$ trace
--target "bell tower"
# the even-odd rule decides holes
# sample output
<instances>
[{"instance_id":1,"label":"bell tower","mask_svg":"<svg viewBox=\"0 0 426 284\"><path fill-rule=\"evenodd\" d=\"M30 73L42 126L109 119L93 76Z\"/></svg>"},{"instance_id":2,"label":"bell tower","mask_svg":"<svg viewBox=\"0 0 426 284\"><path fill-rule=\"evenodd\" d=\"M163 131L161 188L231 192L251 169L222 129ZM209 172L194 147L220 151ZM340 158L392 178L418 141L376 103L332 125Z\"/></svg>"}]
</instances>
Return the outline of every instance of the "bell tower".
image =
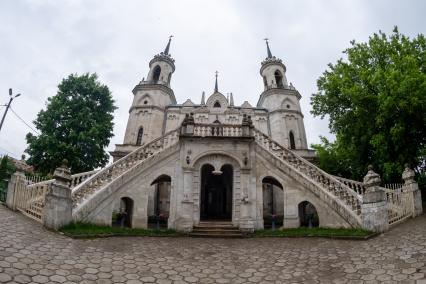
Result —
<instances>
[{"instance_id":1,"label":"bell tower","mask_svg":"<svg viewBox=\"0 0 426 284\"><path fill-rule=\"evenodd\" d=\"M161 136L162 136L163 126L165 115L165 111L167 106L176 104L174 93L170 86L172 75L175 70L175 61L169 54L172 36L170 36L168 42L164 51L154 56L149 63L149 71L147 77L142 79L133 89L133 101L129 111L129 115L123 144L117 144L115 151L110 153L116 160L129 153L138 147Z\"/></svg>"},{"instance_id":2,"label":"bell tower","mask_svg":"<svg viewBox=\"0 0 426 284\"><path fill-rule=\"evenodd\" d=\"M286 67L282 60L272 55L269 44L268 39L265 38L267 50L267 58L261 63L260 74L263 79L264 90L260 96L257 107L266 108L269 112L270 134L273 139L282 145L294 150L301 149L307 149L307 143L303 119L303 115L301 111L300 104L301 94L290 84L289 86L286 76Z\"/></svg>"}]
</instances>

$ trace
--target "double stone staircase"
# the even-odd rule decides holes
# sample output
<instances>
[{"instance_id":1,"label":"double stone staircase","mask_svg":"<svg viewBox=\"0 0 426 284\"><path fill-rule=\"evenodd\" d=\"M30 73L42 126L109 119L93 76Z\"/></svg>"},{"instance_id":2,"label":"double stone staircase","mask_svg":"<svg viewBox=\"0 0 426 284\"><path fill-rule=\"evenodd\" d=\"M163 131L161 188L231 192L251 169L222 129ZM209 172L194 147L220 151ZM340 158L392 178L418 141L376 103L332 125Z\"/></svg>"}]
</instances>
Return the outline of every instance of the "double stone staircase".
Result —
<instances>
[{"instance_id":1,"label":"double stone staircase","mask_svg":"<svg viewBox=\"0 0 426 284\"><path fill-rule=\"evenodd\" d=\"M324 172L308 161L273 140L258 130L253 128L250 132L256 144L256 151L265 157L282 172L295 178L314 193L334 210L345 220L354 227L361 227L361 213L362 195L353 188L357 186L354 181L345 180L345 182L339 180L335 177ZM83 220L109 195L127 180L131 179L135 174L139 174L140 168L151 161L155 162L162 153L178 145L181 127L169 132L163 136L140 147L124 157L82 180L72 183L73 214L74 220ZM194 236L202 236L206 234L213 235L226 232L231 236L237 235L236 229L226 223L204 223L194 229ZM234 130L242 125L220 125L220 131L212 132L204 132L202 137L211 136L231 136L236 133L242 133L241 129ZM37 215L39 215L43 202L37 206ZM194 130L206 126L196 124ZM47 194L44 186L41 194ZM194 131L194 135L199 135L198 132Z\"/></svg>"}]
</instances>

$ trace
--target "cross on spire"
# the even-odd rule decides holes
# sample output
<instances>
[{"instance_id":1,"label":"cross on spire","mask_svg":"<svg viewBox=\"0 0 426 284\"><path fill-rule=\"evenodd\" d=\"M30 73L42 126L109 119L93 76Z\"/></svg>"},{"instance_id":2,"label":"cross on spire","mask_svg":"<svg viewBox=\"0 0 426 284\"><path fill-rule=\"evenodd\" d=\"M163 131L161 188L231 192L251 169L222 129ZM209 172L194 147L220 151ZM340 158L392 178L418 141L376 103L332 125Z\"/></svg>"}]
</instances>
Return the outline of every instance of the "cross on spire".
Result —
<instances>
[{"instance_id":1,"label":"cross on spire","mask_svg":"<svg viewBox=\"0 0 426 284\"><path fill-rule=\"evenodd\" d=\"M218 91L218 80L217 82L218 75L218 71L215 71L215 87L214 92L217 93Z\"/></svg>"},{"instance_id":2,"label":"cross on spire","mask_svg":"<svg viewBox=\"0 0 426 284\"><path fill-rule=\"evenodd\" d=\"M272 53L271 53L268 40L270 39L266 38L263 40L265 40L267 47L267 53L268 57L266 58L272 58Z\"/></svg>"},{"instance_id":3,"label":"cross on spire","mask_svg":"<svg viewBox=\"0 0 426 284\"><path fill-rule=\"evenodd\" d=\"M168 43L164 51L164 54L167 55L169 54L169 52L171 40L173 36L172 34L171 36L170 34Z\"/></svg>"}]
</instances>

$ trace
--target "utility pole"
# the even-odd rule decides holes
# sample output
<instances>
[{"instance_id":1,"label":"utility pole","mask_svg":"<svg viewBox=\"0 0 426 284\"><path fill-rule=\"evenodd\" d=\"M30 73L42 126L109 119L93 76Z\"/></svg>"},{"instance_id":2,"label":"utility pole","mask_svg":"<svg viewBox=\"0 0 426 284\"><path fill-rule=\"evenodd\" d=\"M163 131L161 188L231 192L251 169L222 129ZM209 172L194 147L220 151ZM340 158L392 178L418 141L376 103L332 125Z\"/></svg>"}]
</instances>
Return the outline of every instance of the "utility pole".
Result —
<instances>
[{"instance_id":1,"label":"utility pole","mask_svg":"<svg viewBox=\"0 0 426 284\"><path fill-rule=\"evenodd\" d=\"M9 89L9 94L10 98L9 102L6 106L6 110L5 110L4 114L0 123L0 132L2 127L7 113L13 100L14 99L20 96L21 94L19 93L14 96L12 96L12 88Z\"/></svg>"}]
</instances>

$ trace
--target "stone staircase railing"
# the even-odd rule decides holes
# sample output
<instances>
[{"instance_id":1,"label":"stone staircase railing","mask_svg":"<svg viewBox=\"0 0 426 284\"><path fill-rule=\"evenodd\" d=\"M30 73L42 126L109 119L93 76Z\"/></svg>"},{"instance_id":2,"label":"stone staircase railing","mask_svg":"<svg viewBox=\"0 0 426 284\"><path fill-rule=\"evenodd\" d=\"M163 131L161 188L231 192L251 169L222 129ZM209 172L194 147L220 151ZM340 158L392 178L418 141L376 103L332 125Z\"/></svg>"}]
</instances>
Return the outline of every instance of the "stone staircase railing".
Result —
<instances>
[{"instance_id":1,"label":"stone staircase railing","mask_svg":"<svg viewBox=\"0 0 426 284\"><path fill-rule=\"evenodd\" d=\"M102 169L92 176L77 186L72 191L73 207L75 208L82 204L85 199L99 190L132 168L149 158L176 144L179 139L180 128L177 128L154 140L136 149L132 152L122 158Z\"/></svg>"},{"instance_id":2,"label":"stone staircase railing","mask_svg":"<svg viewBox=\"0 0 426 284\"><path fill-rule=\"evenodd\" d=\"M336 176L332 176L353 190L360 195L362 195L364 194L366 189L363 183L363 182L356 181L349 179L344 178Z\"/></svg>"},{"instance_id":3,"label":"stone staircase railing","mask_svg":"<svg viewBox=\"0 0 426 284\"><path fill-rule=\"evenodd\" d=\"M47 180L27 185L28 181L24 178L18 181L16 185L15 205L17 209L27 215L36 220L41 222L45 200L45 197L49 190L50 185L56 180L54 179ZM71 180L69 184L71 188L75 187L89 177L95 174L97 170L86 172L76 174L71 176Z\"/></svg>"},{"instance_id":4,"label":"stone staircase railing","mask_svg":"<svg viewBox=\"0 0 426 284\"><path fill-rule=\"evenodd\" d=\"M323 171L311 163L296 154L292 151L282 146L268 137L257 129L253 129L255 140L258 144L268 152L292 168L306 179L320 188L324 192L331 196L333 201L333 205L338 207L338 211L343 212L345 216L350 216L346 220L354 226L361 227L362 223L361 218L361 213L362 195L335 177Z\"/></svg>"}]
</instances>

